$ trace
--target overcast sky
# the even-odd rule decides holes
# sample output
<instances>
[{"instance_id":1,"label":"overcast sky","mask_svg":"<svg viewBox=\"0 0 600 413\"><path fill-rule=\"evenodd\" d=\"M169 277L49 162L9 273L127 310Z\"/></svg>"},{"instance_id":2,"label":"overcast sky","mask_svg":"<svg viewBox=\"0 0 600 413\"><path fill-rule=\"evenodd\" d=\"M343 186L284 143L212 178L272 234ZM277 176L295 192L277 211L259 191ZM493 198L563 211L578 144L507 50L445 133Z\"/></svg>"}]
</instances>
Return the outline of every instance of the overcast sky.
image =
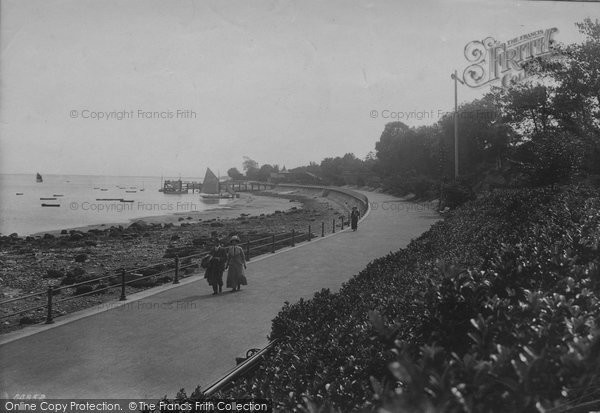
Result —
<instances>
[{"instance_id":1,"label":"overcast sky","mask_svg":"<svg viewBox=\"0 0 600 413\"><path fill-rule=\"evenodd\" d=\"M555 40L566 43L582 40L573 23L600 15L600 4L589 3L495 0L431 1L366 0L362 1L217 0L213 1L117 0L2 0L0 28L0 173L20 173L176 176L203 176L206 166L224 173L231 166L241 167L243 156L289 168L350 152L362 158L373 148L389 118L382 118L382 112L429 112L422 121L404 120L409 126L434 122L442 112L453 109L453 84L450 73L468 66L462 51L468 42L490 36L501 42L539 29L558 27ZM475 89L459 86L459 101L467 101L482 95L489 87ZM128 113L124 119L91 119L100 112ZM174 118L140 118L140 112L171 112Z\"/></svg>"}]
</instances>

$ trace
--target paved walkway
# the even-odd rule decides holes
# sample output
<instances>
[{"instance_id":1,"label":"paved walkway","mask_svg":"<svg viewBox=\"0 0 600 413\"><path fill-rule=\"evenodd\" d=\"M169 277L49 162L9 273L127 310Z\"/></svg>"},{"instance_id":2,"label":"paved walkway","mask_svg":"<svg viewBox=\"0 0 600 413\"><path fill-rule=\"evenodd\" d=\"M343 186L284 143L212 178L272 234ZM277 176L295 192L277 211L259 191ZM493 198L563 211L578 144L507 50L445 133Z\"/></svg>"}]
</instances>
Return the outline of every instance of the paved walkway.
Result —
<instances>
[{"instance_id":1,"label":"paved walkway","mask_svg":"<svg viewBox=\"0 0 600 413\"><path fill-rule=\"evenodd\" d=\"M235 357L254 347L264 347L273 320L285 301L295 302L301 297L309 297L322 288L339 289L342 283L365 267L368 262L406 245L409 241L429 228L437 218L434 212L383 194L366 193L374 207L360 224L357 232L346 231L287 250L257 258L249 263L247 274L249 284L240 292L211 296L212 291L204 279L194 275L182 285L155 294L144 291L145 298L134 301L132 296L124 306L77 319L77 315L59 318L53 328L33 327L44 330L0 345L0 397L12 397L16 394L45 394L47 398L159 398L165 395L172 398L182 386L190 394L198 384L205 387L235 365Z\"/></svg>"}]
</instances>

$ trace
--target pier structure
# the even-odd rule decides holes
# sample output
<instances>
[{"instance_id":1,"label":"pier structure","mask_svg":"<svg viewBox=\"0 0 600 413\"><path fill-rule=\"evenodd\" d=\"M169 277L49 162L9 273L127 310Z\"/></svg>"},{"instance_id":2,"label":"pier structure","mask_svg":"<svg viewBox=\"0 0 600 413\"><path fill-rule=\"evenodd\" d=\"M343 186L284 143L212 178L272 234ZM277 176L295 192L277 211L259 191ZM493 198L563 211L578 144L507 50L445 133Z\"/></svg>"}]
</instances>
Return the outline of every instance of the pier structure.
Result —
<instances>
[{"instance_id":1,"label":"pier structure","mask_svg":"<svg viewBox=\"0 0 600 413\"><path fill-rule=\"evenodd\" d=\"M160 191L166 193L192 193L201 192L202 184L201 182L191 181L184 181L180 180L165 180L162 187Z\"/></svg>"},{"instance_id":2,"label":"pier structure","mask_svg":"<svg viewBox=\"0 0 600 413\"><path fill-rule=\"evenodd\" d=\"M230 180L220 183L221 187L231 194L238 192L246 192L261 191L273 189L278 185L275 183L246 180ZM202 193L203 183L197 181L165 180L161 189L161 192L168 193Z\"/></svg>"},{"instance_id":3,"label":"pier structure","mask_svg":"<svg viewBox=\"0 0 600 413\"><path fill-rule=\"evenodd\" d=\"M275 183L265 182L246 180L231 180L224 183L228 188L234 191L239 192L246 192L261 191L273 189L278 185Z\"/></svg>"}]
</instances>

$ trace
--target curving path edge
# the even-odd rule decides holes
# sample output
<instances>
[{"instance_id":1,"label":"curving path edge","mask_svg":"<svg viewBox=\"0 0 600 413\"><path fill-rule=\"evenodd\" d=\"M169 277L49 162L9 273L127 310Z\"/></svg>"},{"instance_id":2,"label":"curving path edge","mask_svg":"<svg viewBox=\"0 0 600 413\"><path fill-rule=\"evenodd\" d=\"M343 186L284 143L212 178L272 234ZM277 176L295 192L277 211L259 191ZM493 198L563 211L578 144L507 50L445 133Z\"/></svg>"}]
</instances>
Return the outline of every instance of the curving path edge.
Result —
<instances>
[{"instance_id":1,"label":"curving path edge","mask_svg":"<svg viewBox=\"0 0 600 413\"><path fill-rule=\"evenodd\" d=\"M385 194L356 191L368 196L371 207L355 233L349 230L253 259L248 266L247 276L249 284L239 292L212 296L212 290L201 276L192 276L179 285L156 291L149 290L130 297L128 301L107 311L89 310L57 320L57 324L14 336L0 344L0 397L11 398L16 394L43 394L48 398L147 398L155 400L165 395L172 397L183 386L189 395L197 385L207 386L235 365L235 357L244 354L247 349L265 347L272 321L286 301L295 302L301 297L308 298L323 287L337 291L342 284L376 258L403 247L430 227L439 218L435 211Z\"/></svg>"}]
</instances>

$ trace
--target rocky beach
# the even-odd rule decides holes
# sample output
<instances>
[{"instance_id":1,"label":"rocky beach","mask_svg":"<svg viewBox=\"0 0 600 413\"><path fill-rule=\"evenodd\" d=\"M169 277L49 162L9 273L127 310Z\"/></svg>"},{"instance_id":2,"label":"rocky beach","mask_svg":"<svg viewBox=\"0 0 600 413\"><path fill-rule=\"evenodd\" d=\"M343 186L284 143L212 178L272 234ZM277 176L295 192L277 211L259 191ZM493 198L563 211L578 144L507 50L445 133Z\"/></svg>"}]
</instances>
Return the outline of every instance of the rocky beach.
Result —
<instances>
[{"instance_id":1,"label":"rocky beach","mask_svg":"<svg viewBox=\"0 0 600 413\"><path fill-rule=\"evenodd\" d=\"M331 231L332 220L347 214L350 207L345 200L314 190L289 190L275 192L245 193L223 208L200 212L193 211L141 219L122 225L101 225L57 231L23 237L13 235L0 237L0 271L1 301L47 290L49 286L56 287L75 284L107 275L161 263L165 263L153 270L159 273L172 267L172 259L177 255L181 257L200 253L209 248L214 237L226 241L232 234L238 234L243 241L259 239L268 236L294 230L299 234L306 233L312 224L312 232L320 235L321 221L327 224L327 233ZM53 313L58 316L118 299L120 292L119 288L106 288L119 282L111 278L96 283L59 290ZM0 334L17 329L25 325L43 322L46 312L44 307L34 311L0 320ZM5 304L0 309L1 315L45 304L46 296L38 296ZM172 272L150 277L127 286L128 294L172 281ZM182 259L183 275L200 271L198 259ZM63 298L80 294L86 295L61 302ZM153 274L147 270L143 275Z\"/></svg>"}]
</instances>

